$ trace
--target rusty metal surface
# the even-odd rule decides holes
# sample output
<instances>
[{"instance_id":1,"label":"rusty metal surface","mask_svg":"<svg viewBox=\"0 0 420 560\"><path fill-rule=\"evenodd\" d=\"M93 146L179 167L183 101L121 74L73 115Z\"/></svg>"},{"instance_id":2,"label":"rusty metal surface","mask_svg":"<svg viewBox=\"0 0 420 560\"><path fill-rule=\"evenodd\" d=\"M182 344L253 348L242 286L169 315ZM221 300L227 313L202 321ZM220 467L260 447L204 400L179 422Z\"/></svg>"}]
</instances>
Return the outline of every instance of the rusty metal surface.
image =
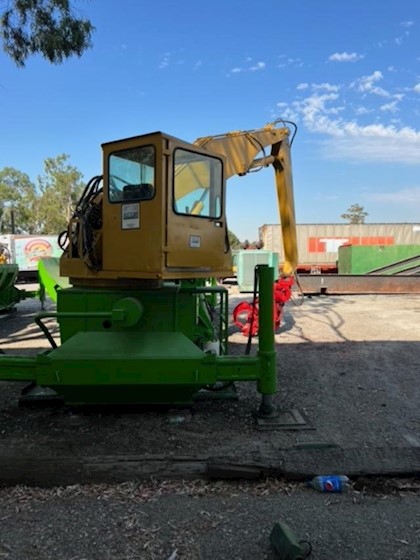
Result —
<instances>
[{"instance_id":1,"label":"rusty metal surface","mask_svg":"<svg viewBox=\"0 0 420 560\"><path fill-rule=\"evenodd\" d=\"M347 294L420 294L420 276L401 276L365 275L343 275L329 274L323 275L315 274L299 275L300 285L305 295L316 294L342 295Z\"/></svg>"}]
</instances>

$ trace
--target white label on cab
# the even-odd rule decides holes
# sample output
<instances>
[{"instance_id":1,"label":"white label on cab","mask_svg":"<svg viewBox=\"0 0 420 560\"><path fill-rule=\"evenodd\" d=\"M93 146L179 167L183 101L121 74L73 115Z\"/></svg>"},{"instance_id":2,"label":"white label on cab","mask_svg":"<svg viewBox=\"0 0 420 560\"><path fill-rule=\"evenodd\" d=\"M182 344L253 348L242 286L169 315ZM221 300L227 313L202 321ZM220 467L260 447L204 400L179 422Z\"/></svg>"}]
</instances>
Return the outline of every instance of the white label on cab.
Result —
<instances>
[{"instance_id":1,"label":"white label on cab","mask_svg":"<svg viewBox=\"0 0 420 560\"><path fill-rule=\"evenodd\" d=\"M189 244L190 248L200 248L201 246L201 236L191 235L190 236Z\"/></svg>"},{"instance_id":2,"label":"white label on cab","mask_svg":"<svg viewBox=\"0 0 420 560\"><path fill-rule=\"evenodd\" d=\"M122 230L131 229L138 229L140 226L140 210L139 203L132 204L122 204Z\"/></svg>"}]
</instances>

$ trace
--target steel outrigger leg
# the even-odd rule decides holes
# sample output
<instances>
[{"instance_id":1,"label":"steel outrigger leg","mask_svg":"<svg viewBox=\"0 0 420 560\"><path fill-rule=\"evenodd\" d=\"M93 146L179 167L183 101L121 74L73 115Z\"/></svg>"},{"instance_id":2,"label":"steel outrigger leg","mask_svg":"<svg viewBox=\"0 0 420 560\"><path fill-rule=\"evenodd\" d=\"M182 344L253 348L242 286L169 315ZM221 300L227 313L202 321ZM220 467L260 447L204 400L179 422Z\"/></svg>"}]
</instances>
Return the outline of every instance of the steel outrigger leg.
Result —
<instances>
[{"instance_id":1,"label":"steel outrigger leg","mask_svg":"<svg viewBox=\"0 0 420 560\"><path fill-rule=\"evenodd\" d=\"M273 397L277 390L277 378L276 357L274 333L274 269L266 265L260 265L256 268L259 279L259 346L258 355L261 361L261 375L258 381L257 387L262 396L260 407L257 413L257 417L268 419L277 417L278 413L273 405Z\"/></svg>"}]
</instances>

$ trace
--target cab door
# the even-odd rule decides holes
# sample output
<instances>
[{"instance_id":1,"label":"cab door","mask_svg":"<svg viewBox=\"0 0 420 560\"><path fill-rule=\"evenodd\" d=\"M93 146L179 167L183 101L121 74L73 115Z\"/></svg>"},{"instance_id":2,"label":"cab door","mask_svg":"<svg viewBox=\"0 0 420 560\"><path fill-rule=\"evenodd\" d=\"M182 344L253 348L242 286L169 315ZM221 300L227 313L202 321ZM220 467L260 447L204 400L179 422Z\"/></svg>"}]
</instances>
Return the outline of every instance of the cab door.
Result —
<instances>
[{"instance_id":1,"label":"cab door","mask_svg":"<svg viewBox=\"0 0 420 560\"><path fill-rule=\"evenodd\" d=\"M226 239L227 232L224 211L224 183L223 162L221 158L182 147L176 147L173 152L171 169L168 174L168 183L167 248L166 259L167 267L172 269L187 268L205 270L222 269L225 261Z\"/></svg>"}]
</instances>

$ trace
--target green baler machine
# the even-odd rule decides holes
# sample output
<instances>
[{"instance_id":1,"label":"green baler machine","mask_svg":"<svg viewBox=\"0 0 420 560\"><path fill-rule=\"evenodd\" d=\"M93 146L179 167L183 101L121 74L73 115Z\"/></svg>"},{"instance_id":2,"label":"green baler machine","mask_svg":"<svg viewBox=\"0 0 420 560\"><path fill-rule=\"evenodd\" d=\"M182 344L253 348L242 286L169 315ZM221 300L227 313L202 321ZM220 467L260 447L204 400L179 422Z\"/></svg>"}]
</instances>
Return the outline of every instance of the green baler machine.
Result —
<instances>
[{"instance_id":1,"label":"green baler machine","mask_svg":"<svg viewBox=\"0 0 420 560\"><path fill-rule=\"evenodd\" d=\"M4 264L3 262L0 266L0 313L6 313L14 310L16 305L20 302L28 298L33 298L38 297L39 293L38 291L31 291L19 289L16 286L19 272L19 268L17 264L10 263Z\"/></svg>"},{"instance_id":2,"label":"green baler machine","mask_svg":"<svg viewBox=\"0 0 420 560\"><path fill-rule=\"evenodd\" d=\"M225 212L225 180L235 174L241 175L268 165L274 167L286 256L285 271L292 275L297 261L296 238L288 129L283 121L259 129L203 138L190 144L159 132L114 142L103 145L104 173L88 183L66 231L59 237L63 252L59 265L51 259L40 262L41 284L56 301L56 312L42 311L34 319L50 342L52 348L32 357L0 356L0 379L26 381L30 384L23 392L22 401L36 401L53 398L71 405L98 404L150 404L183 405L192 403L196 394L231 388L235 381L255 381L261 397L260 416L274 418L273 397L277 389L276 355L274 341L274 268L259 264L256 276L259 288L259 345L256 355L230 355L228 347L228 291L210 279L232 276L232 263ZM56 343L46 324L46 319L56 319L60 329L60 345ZM264 153L267 146L271 147L271 156Z\"/></svg>"},{"instance_id":3,"label":"green baler machine","mask_svg":"<svg viewBox=\"0 0 420 560\"><path fill-rule=\"evenodd\" d=\"M10 311L20 301L24 298L24 293L15 287L17 280L19 270L17 264L0 264L0 312Z\"/></svg>"}]
</instances>

